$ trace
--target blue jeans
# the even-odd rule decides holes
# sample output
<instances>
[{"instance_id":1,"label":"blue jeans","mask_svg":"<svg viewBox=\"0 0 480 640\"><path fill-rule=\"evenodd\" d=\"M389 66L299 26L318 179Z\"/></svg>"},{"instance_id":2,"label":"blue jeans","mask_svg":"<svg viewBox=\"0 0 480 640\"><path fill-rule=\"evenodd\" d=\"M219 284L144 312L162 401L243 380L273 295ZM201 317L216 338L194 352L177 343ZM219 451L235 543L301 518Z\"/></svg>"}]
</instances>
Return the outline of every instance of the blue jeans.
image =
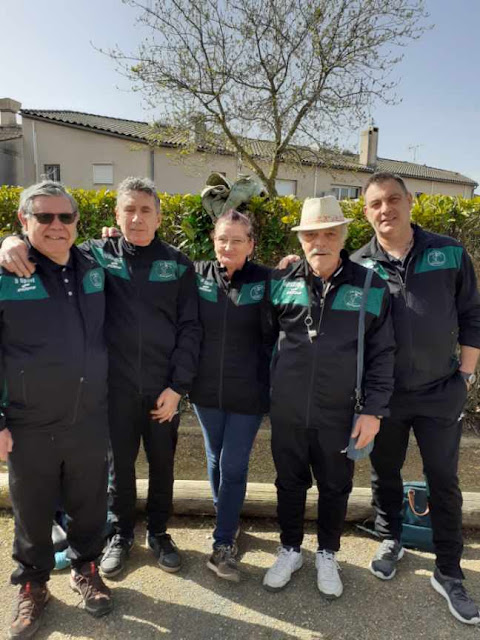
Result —
<instances>
[{"instance_id":1,"label":"blue jeans","mask_svg":"<svg viewBox=\"0 0 480 640\"><path fill-rule=\"evenodd\" d=\"M233 543L246 491L249 459L251 450L263 416L242 414L194 405L194 409L203 432L205 444L208 473L217 514L216 528L213 535L214 541L214 548L220 545L229 545Z\"/></svg>"}]
</instances>

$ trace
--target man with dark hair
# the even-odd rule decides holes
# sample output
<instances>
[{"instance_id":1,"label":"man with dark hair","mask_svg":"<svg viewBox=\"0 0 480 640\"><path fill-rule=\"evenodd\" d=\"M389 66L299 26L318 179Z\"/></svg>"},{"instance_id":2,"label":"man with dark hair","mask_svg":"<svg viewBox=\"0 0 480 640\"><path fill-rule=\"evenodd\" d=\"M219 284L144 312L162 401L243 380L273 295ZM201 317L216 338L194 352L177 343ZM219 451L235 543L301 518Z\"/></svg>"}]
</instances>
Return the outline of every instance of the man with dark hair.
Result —
<instances>
[{"instance_id":1,"label":"man with dark hair","mask_svg":"<svg viewBox=\"0 0 480 640\"><path fill-rule=\"evenodd\" d=\"M179 425L178 404L181 396L189 391L196 372L202 330L198 318L198 299L193 265L181 252L161 241L156 234L161 222L160 202L154 185L149 179L132 177L126 179L119 185L117 193L116 217L122 236L85 242L80 248L94 257L106 272L106 331L109 353L109 416L113 471L111 491L114 534L99 566L104 576L112 578L122 571L133 543L136 514L136 490L135 463L142 439L149 464L149 485L147 503L147 542L162 569L168 572L176 572L182 567L179 551L167 531L167 523L172 511L174 472L174 459ZM18 238L8 238L3 243L0 263L13 270L33 270L17 247Z\"/></svg>"},{"instance_id":2,"label":"man with dark hair","mask_svg":"<svg viewBox=\"0 0 480 640\"><path fill-rule=\"evenodd\" d=\"M85 256L74 245L78 216L77 204L59 183L43 182L24 190L21 196L18 215L25 234L28 259L36 265L35 274L30 278L17 277L2 270L0 277L1 357L1 383L7 394L0 424L0 459L8 459L10 493L15 519L14 559L18 563L10 581L20 586L15 617L8 634L12 638L30 638L38 629L44 608L49 598L47 583L55 563L51 533L53 516L60 498L70 516L67 532L68 555L71 560L71 588L81 594L87 611L98 618L112 610L110 592L97 573L96 560L102 549L107 506L106 496L108 427L107 412L107 351L104 339L104 272L93 259Z\"/></svg>"},{"instance_id":3,"label":"man with dark hair","mask_svg":"<svg viewBox=\"0 0 480 640\"><path fill-rule=\"evenodd\" d=\"M385 419L371 455L373 503L376 511L376 529L383 539L370 567L373 574L383 580L392 579L404 552L401 542L403 488L401 471L405 458L411 428L417 439L430 492L430 506L436 562L431 584L447 601L451 613L459 620L468 624L480 623L480 611L464 590L460 565L462 553L462 499L457 473L463 411L468 390L475 380L475 370L480 350L480 301L473 265L464 248L454 239L425 231L410 222L412 198L401 178L388 172L372 175L365 187L365 214L376 233L373 240L352 255L353 260L375 270L388 284L392 297L392 311L397 347L395 370L395 388L390 405L391 416ZM456 356L456 343L460 344L460 362Z\"/></svg>"}]
</instances>

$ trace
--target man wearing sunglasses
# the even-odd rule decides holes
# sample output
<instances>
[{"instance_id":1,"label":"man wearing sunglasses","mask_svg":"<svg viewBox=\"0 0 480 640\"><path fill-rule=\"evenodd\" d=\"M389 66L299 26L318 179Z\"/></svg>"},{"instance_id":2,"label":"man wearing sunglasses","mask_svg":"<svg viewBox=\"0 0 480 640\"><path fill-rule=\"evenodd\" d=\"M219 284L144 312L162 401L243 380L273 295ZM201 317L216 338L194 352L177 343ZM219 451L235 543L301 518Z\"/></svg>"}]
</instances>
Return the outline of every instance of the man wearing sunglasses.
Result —
<instances>
[{"instance_id":1,"label":"man wearing sunglasses","mask_svg":"<svg viewBox=\"0 0 480 640\"><path fill-rule=\"evenodd\" d=\"M10 492L15 518L15 534L13 556L18 565L11 577L12 583L20 586L15 616L10 629L10 638L30 638L39 627L42 613L49 598L47 582L55 563L51 536L52 518L60 499L69 515L68 540L72 567L70 586L82 596L86 611L97 617L109 613L112 608L110 592L99 576L95 562L102 549L106 509L106 493L108 428L107 409L107 352L104 340L104 271L95 261L74 247L78 217L76 202L59 183L43 182L24 190L21 196L18 216L23 228L30 262L35 263L35 273L29 278L18 277L4 270L0 270L0 291L1 355L0 382L5 390L0 427L0 459L8 459Z\"/></svg>"},{"instance_id":2,"label":"man wearing sunglasses","mask_svg":"<svg viewBox=\"0 0 480 640\"><path fill-rule=\"evenodd\" d=\"M202 330L198 320L198 302L193 265L183 254L160 240L156 234L161 222L160 202L154 184L148 179L131 177L125 179L117 189L116 218L122 234L118 237L86 241L79 248L96 259L98 264L105 269L107 306L106 329L109 353L109 417L113 467L113 481L110 488L114 533L100 564L101 573L108 578L117 576L124 568L133 543L136 514L135 463L142 439L149 463L149 486L147 504L147 542L162 569L173 574L182 568L180 552L167 532L167 523L172 510L175 453L179 423L178 406L181 396L189 390L196 372ZM3 243L0 263L18 275L30 276L35 269L25 254L25 244L17 237L10 237Z\"/></svg>"}]
</instances>

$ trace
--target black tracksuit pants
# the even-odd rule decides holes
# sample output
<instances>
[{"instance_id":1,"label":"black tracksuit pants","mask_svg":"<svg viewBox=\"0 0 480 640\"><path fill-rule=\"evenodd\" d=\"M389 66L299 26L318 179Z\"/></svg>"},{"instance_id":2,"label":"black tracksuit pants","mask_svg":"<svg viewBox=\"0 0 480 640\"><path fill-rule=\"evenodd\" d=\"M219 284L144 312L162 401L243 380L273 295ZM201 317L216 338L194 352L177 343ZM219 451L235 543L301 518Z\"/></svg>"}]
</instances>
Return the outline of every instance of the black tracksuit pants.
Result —
<instances>
[{"instance_id":1,"label":"black tracksuit pants","mask_svg":"<svg viewBox=\"0 0 480 640\"><path fill-rule=\"evenodd\" d=\"M406 456L410 430L413 429L423 461L424 471L430 489L430 512L437 566L443 574L456 578L464 577L460 568L460 562L463 549L462 534L462 497L457 476L459 452L462 424L458 418L452 419L426 417L406 413L383 419L380 431L376 438L374 450L371 455L373 504L376 514L376 530L384 537L400 540L402 523L403 489L401 471Z\"/></svg>"},{"instance_id":2,"label":"black tracksuit pants","mask_svg":"<svg viewBox=\"0 0 480 640\"><path fill-rule=\"evenodd\" d=\"M8 456L9 484L15 522L15 533L13 551L13 559L19 564L11 576L12 584L43 583L47 581L54 566L54 552L52 540L52 524L58 504L62 504L67 515L68 554L74 568L79 568L86 562L95 561L100 554L104 543L103 535L107 511L107 457L108 435L106 415L69 426L64 429L22 428L12 430L13 450Z\"/></svg>"},{"instance_id":3,"label":"black tracksuit pants","mask_svg":"<svg viewBox=\"0 0 480 640\"><path fill-rule=\"evenodd\" d=\"M172 510L173 501L174 459L178 435L179 418L178 414L169 422L160 423L150 419L150 412L154 407L158 396L148 395L141 395L134 391L129 393L122 389L109 389L109 417L111 450L113 466L109 491L110 495L110 507L113 517L114 532L133 540L136 517L136 481L135 464L142 439L149 466L149 480L147 504L146 508L148 530L150 534L165 533Z\"/></svg>"},{"instance_id":4,"label":"black tracksuit pants","mask_svg":"<svg viewBox=\"0 0 480 640\"><path fill-rule=\"evenodd\" d=\"M317 484L319 493L317 530L318 548L338 551L347 509L348 498L351 492L354 464L342 451L348 444L350 428L324 431L317 429L293 429L288 425L276 423L272 425L272 452L277 474L276 482L277 492L277 512L280 529L282 546L300 547L303 540L305 507L307 490L312 486L312 472Z\"/></svg>"}]
</instances>

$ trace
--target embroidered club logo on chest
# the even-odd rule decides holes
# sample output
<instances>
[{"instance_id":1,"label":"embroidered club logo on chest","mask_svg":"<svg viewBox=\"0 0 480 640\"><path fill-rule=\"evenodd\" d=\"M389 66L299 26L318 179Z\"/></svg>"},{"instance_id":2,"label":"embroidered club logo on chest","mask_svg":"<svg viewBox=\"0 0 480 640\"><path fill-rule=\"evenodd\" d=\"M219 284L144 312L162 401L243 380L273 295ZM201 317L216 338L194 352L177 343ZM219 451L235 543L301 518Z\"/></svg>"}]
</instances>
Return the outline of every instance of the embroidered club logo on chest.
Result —
<instances>
[{"instance_id":1,"label":"embroidered club logo on chest","mask_svg":"<svg viewBox=\"0 0 480 640\"><path fill-rule=\"evenodd\" d=\"M96 268L91 270L86 273L83 279L83 284L84 292L88 294L93 293L100 292L104 290L104 274L103 270L99 268Z\"/></svg>"},{"instance_id":2,"label":"embroidered club logo on chest","mask_svg":"<svg viewBox=\"0 0 480 640\"><path fill-rule=\"evenodd\" d=\"M241 288L240 293L237 300L237 304L240 305L254 304L259 302L263 299L265 288L265 281L255 283L243 284Z\"/></svg>"},{"instance_id":3,"label":"embroidered club logo on chest","mask_svg":"<svg viewBox=\"0 0 480 640\"><path fill-rule=\"evenodd\" d=\"M363 292L362 288L344 284L340 286L332 304L332 310L343 311L359 311L361 307ZM368 294L366 310L372 314L378 317L380 314L384 292L383 288L370 287Z\"/></svg>"},{"instance_id":4,"label":"embroidered club logo on chest","mask_svg":"<svg viewBox=\"0 0 480 640\"><path fill-rule=\"evenodd\" d=\"M358 290L353 290L353 289L346 292L344 298L345 305L349 308L355 310L360 308L362 299L362 291Z\"/></svg>"},{"instance_id":5,"label":"embroidered club logo on chest","mask_svg":"<svg viewBox=\"0 0 480 640\"><path fill-rule=\"evenodd\" d=\"M455 269L459 269L461 264L463 249L462 247L454 246L446 246L439 248L434 248L426 249L419 257L416 262L414 272L417 274L432 271Z\"/></svg>"},{"instance_id":6,"label":"embroidered club logo on chest","mask_svg":"<svg viewBox=\"0 0 480 640\"><path fill-rule=\"evenodd\" d=\"M177 280L184 272L186 270L186 266L179 264L175 261L163 260L153 261L150 272L149 281L166 282Z\"/></svg>"},{"instance_id":7,"label":"embroidered club logo on chest","mask_svg":"<svg viewBox=\"0 0 480 640\"><path fill-rule=\"evenodd\" d=\"M444 252L440 250L433 250L428 253L427 257L427 261L430 266L435 267L441 267L445 266L446 262L446 256Z\"/></svg>"}]
</instances>

